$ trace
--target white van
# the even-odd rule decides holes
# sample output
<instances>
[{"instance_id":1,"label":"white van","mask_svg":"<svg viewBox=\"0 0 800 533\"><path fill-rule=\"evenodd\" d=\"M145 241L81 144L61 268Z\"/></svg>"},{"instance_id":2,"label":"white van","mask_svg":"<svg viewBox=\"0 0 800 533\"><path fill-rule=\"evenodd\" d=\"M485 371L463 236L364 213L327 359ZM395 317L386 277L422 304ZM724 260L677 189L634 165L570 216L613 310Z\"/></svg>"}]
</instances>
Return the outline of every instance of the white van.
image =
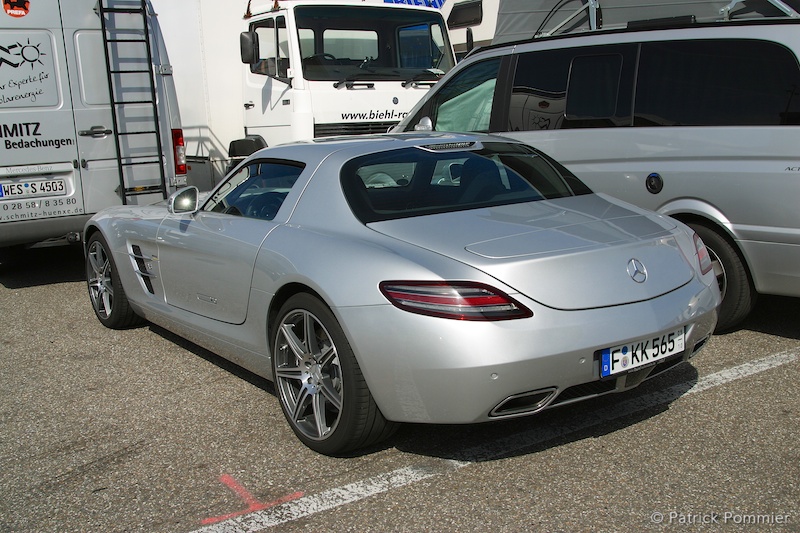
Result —
<instances>
[{"instance_id":1,"label":"white van","mask_svg":"<svg viewBox=\"0 0 800 533\"><path fill-rule=\"evenodd\" d=\"M794 15L759 20L692 23L693 17L637 23L650 29L601 30L545 37L490 46L472 54L447 75L394 131L422 129L498 132L524 141L552 155L594 189L677 218L694 228L712 252L723 296L718 330L730 329L752 310L757 293L800 297L800 43L800 15Z\"/></svg>"},{"instance_id":2,"label":"white van","mask_svg":"<svg viewBox=\"0 0 800 533\"><path fill-rule=\"evenodd\" d=\"M39 0L4 2L0 17L0 247L34 243L52 239L78 241L86 219L108 205L150 203L164 197L186 182L182 132L170 69L156 20L146 0Z\"/></svg>"}]
</instances>

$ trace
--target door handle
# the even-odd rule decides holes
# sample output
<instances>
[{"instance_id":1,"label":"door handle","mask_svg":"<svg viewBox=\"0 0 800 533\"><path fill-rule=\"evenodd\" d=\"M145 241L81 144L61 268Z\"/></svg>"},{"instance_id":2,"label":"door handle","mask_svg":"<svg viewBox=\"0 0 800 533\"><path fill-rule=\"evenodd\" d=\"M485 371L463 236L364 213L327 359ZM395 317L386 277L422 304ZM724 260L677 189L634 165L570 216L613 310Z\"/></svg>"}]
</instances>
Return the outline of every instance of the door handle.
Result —
<instances>
[{"instance_id":1,"label":"door handle","mask_svg":"<svg viewBox=\"0 0 800 533\"><path fill-rule=\"evenodd\" d=\"M255 107L255 104L251 101L244 103L244 108L247 109L251 109Z\"/></svg>"},{"instance_id":2,"label":"door handle","mask_svg":"<svg viewBox=\"0 0 800 533\"><path fill-rule=\"evenodd\" d=\"M108 129L104 126L98 126L93 126L88 130L81 130L77 133L81 136L102 137L112 134L112 130Z\"/></svg>"}]
</instances>

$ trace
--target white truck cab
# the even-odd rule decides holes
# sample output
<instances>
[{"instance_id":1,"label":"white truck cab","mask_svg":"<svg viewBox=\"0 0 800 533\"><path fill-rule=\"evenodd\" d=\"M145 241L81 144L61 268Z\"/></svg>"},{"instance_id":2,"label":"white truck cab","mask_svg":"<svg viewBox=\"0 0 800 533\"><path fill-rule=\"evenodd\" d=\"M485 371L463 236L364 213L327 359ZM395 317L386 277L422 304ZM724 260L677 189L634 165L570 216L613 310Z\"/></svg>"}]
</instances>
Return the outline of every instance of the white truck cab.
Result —
<instances>
[{"instance_id":1,"label":"white truck cab","mask_svg":"<svg viewBox=\"0 0 800 533\"><path fill-rule=\"evenodd\" d=\"M249 148L317 137L384 132L401 120L438 79L453 67L455 62L443 17L437 9L406 4L387 3L382 0L345 0L328 2L295 0L270 1L250 3L245 19L248 25L240 40L242 61L245 65L244 98L244 124L247 138L256 141ZM248 155L246 151L234 155Z\"/></svg>"}]
</instances>

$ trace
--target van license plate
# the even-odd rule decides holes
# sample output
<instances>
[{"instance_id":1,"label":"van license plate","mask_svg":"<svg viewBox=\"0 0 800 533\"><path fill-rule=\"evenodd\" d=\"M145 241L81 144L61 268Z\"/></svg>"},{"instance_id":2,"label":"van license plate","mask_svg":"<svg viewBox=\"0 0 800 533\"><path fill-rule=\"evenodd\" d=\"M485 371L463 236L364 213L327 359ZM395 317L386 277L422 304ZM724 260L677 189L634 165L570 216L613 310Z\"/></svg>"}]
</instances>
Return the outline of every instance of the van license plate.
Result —
<instances>
[{"instance_id":1,"label":"van license plate","mask_svg":"<svg viewBox=\"0 0 800 533\"><path fill-rule=\"evenodd\" d=\"M601 351L601 377L628 372L647 365L683 351L685 347L685 340L684 327L664 335L648 339L644 339L631 343L608 348Z\"/></svg>"},{"instance_id":2,"label":"van license plate","mask_svg":"<svg viewBox=\"0 0 800 533\"><path fill-rule=\"evenodd\" d=\"M47 179L45 180L35 180L4 183L0 183L0 199L21 198L43 196L62 196L67 194L66 180L62 179Z\"/></svg>"}]
</instances>

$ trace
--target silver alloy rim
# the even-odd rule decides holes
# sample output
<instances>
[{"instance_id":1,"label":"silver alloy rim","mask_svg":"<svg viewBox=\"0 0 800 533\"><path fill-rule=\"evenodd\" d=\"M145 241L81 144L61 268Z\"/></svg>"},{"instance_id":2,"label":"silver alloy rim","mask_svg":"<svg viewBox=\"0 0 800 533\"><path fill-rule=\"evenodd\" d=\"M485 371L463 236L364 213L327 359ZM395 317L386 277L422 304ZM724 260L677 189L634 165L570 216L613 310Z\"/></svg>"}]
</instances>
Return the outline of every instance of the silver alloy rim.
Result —
<instances>
[{"instance_id":1,"label":"silver alloy rim","mask_svg":"<svg viewBox=\"0 0 800 533\"><path fill-rule=\"evenodd\" d=\"M99 241L95 241L90 245L87 256L89 268L88 271L88 284L91 302L98 315L104 318L111 317L114 293L111 275L112 271L110 261L105 249Z\"/></svg>"},{"instance_id":2,"label":"silver alloy rim","mask_svg":"<svg viewBox=\"0 0 800 533\"><path fill-rule=\"evenodd\" d=\"M307 437L314 440L324 440L334 431L341 417L342 399L342 376L338 352L329 333L319 319L307 310L297 309L286 314L278 329L276 345L276 372L275 381L278 392L294 426Z\"/></svg>"},{"instance_id":3,"label":"silver alloy rim","mask_svg":"<svg viewBox=\"0 0 800 533\"><path fill-rule=\"evenodd\" d=\"M712 268L716 277L721 295L721 298L724 298L727 288L727 279L724 267L718 255L711 248L707 247L710 256Z\"/></svg>"}]
</instances>

